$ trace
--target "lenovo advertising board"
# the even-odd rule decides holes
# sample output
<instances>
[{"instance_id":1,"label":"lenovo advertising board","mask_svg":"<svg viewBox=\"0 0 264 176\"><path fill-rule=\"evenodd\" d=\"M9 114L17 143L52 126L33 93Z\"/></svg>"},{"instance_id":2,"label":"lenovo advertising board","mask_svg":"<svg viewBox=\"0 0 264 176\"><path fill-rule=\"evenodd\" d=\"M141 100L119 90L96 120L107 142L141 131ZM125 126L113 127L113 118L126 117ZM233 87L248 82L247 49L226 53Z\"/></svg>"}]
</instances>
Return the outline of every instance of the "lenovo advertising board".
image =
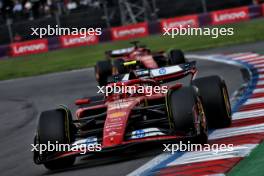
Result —
<instances>
[{"instance_id":1,"label":"lenovo advertising board","mask_svg":"<svg viewBox=\"0 0 264 176\"><path fill-rule=\"evenodd\" d=\"M23 55L34 54L46 52L48 51L48 40L46 39L37 39L39 40L34 40L22 42L19 42L10 44L10 55L13 56L19 56Z\"/></svg>"},{"instance_id":2,"label":"lenovo advertising board","mask_svg":"<svg viewBox=\"0 0 264 176\"><path fill-rule=\"evenodd\" d=\"M241 8L236 8L223 10L212 12L211 13L211 17L212 23L213 25L217 25L231 23L243 21L250 19L249 10L249 8L247 7L239 7Z\"/></svg>"},{"instance_id":3,"label":"lenovo advertising board","mask_svg":"<svg viewBox=\"0 0 264 176\"><path fill-rule=\"evenodd\" d=\"M111 34L112 40L124 40L136 38L140 37L144 37L149 35L148 29L148 25L145 21L144 23L140 23L126 26L123 26L111 28Z\"/></svg>"},{"instance_id":4,"label":"lenovo advertising board","mask_svg":"<svg viewBox=\"0 0 264 176\"><path fill-rule=\"evenodd\" d=\"M99 41L99 37L96 35L89 35L85 36L77 35L68 35L66 36L61 36L59 37L60 43L62 48L74 47L78 46L93 45L98 43Z\"/></svg>"},{"instance_id":5,"label":"lenovo advertising board","mask_svg":"<svg viewBox=\"0 0 264 176\"><path fill-rule=\"evenodd\" d=\"M163 32L165 31L164 28L168 29L169 27L169 29L174 28L181 28L179 27L183 28L190 27L196 28L194 27L199 27L199 22L198 15L189 15L187 16L180 17L165 19L161 20L160 25L161 23L161 28Z\"/></svg>"}]
</instances>

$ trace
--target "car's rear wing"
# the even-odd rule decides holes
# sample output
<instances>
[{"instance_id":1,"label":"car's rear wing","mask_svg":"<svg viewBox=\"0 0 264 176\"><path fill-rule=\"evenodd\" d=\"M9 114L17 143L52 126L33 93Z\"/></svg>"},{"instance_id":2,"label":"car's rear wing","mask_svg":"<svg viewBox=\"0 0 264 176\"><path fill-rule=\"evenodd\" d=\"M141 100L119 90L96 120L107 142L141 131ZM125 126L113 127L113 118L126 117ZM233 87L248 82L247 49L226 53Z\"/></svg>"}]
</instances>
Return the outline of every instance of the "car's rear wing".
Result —
<instances>
[{"instance_id":1,"label":"car's rear wing","mask_svg":"<svg viewBox=\"0 0 264 176\"><path fill-rule=\"evenodd\" d=\"M124 81L128 81L129 80L142 78L145 79L153 79L157 81L166 82L168 82L180 79L190 74L195 75L196 71L197 73L196 65L196 61L191 61L193 62L188 62L183 64L170 66L153 69L143 69L135 70L129 73L119 75L111 76L109 80L109 83Z\"/></svg>"},{"instance_id":2,"label":"car's rear wing","mask_svg":"<svg viewBox=\"0 0 264 176\"><path fill-rule=\"evenodd\" d=\"M106 51L105 54L110 57L121 57L126 55L130 53L135 50L135 47L128 47L130 48L125 48L121 49L113 50Z\"/></svg>"}]
</instances>

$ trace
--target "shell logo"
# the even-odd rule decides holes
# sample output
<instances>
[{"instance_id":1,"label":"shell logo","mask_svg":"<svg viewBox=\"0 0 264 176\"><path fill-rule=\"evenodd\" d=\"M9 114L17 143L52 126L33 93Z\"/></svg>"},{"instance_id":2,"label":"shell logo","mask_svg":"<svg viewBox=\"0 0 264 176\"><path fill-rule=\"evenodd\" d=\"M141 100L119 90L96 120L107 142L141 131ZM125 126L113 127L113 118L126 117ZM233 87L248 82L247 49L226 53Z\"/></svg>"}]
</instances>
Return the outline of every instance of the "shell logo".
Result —
<instances>
[{"instance_id":1,"label":"shell logo","mask_svg":"<svg viewBox=\"0 0 264 176\"><path fill-rule=\"evenodd\" d=\"M126 115L126 112L119 111L121 112L115 112L109 115L110 118L114 118L121 117Z\"/></svg>"}]
</instances>

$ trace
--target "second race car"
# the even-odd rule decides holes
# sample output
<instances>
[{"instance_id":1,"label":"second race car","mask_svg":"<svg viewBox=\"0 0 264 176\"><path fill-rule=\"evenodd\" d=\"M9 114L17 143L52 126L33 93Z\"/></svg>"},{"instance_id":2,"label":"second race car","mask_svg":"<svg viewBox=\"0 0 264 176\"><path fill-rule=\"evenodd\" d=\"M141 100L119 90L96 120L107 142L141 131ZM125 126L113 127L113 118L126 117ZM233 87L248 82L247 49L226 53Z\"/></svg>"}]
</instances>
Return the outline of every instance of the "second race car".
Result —
<instances>
[{"instance_id":1,"label":"second race car","mask_svg":"<svg viewBox=\"0 0 264 176\"><path fill-rule=\"evenodd\" d=\"M152 69L162 67L168 65L175 65L185 63L186 61L184 54L181 50L174 49L167 53L163 51L153 52L149 49L144 46L139 46L138 41L133 41L135 42L131 42L134 46L129 48L125 48L116 50L106 51L106 60L98 61L95 66L95 73L96 79L99 85L102 86L107 84L107 77L111 75L122 74L130 72L132 70L143 68Z\"/></svg>"}]
</instances>

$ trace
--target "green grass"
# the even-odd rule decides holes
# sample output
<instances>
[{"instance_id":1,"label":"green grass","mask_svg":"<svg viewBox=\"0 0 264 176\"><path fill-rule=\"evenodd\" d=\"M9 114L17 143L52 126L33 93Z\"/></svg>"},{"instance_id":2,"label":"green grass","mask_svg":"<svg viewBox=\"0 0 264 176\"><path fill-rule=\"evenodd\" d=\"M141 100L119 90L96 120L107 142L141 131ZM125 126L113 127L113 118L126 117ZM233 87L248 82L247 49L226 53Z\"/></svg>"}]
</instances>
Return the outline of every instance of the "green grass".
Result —
<instances>
[{"instance_id":1,"label":"green grass","mask_svg":"<svg viewBox=\"0 0 264 176\"><path fill-rule=\"evenodd\" d=\"M254 149L250 155L244 159L230 171L227 175L230 176L263 176L264 174L264 143L262 143L255 149Z\"/></svg>"},{"instance_id":2,"label":"green grass","mask_svg":"<svg viewBox=\"0 0 264 176\"><path fill-rule=\"evenodd\" d=\"M128 41L120 41L118 42L106 43L93 46L89 46L59 50L41 54L18 57L0 61L0 80L36 75L55 72L77 69L93 66L97 61L103 59L105 50L115 49L129 46ZM142 42L154 50L167 50L171 48L180 48L186 51L202 49L234 44L264 40L263 30L264 32L264 19L259 19L248 22L245 22L237 24L225 25L227 27L233 27L235 32L235 36L222 36L216 39L213 39L208 36L178 36L173 39L167 36L157 35L139 39Z\"/></svg>"}]
</instances>

